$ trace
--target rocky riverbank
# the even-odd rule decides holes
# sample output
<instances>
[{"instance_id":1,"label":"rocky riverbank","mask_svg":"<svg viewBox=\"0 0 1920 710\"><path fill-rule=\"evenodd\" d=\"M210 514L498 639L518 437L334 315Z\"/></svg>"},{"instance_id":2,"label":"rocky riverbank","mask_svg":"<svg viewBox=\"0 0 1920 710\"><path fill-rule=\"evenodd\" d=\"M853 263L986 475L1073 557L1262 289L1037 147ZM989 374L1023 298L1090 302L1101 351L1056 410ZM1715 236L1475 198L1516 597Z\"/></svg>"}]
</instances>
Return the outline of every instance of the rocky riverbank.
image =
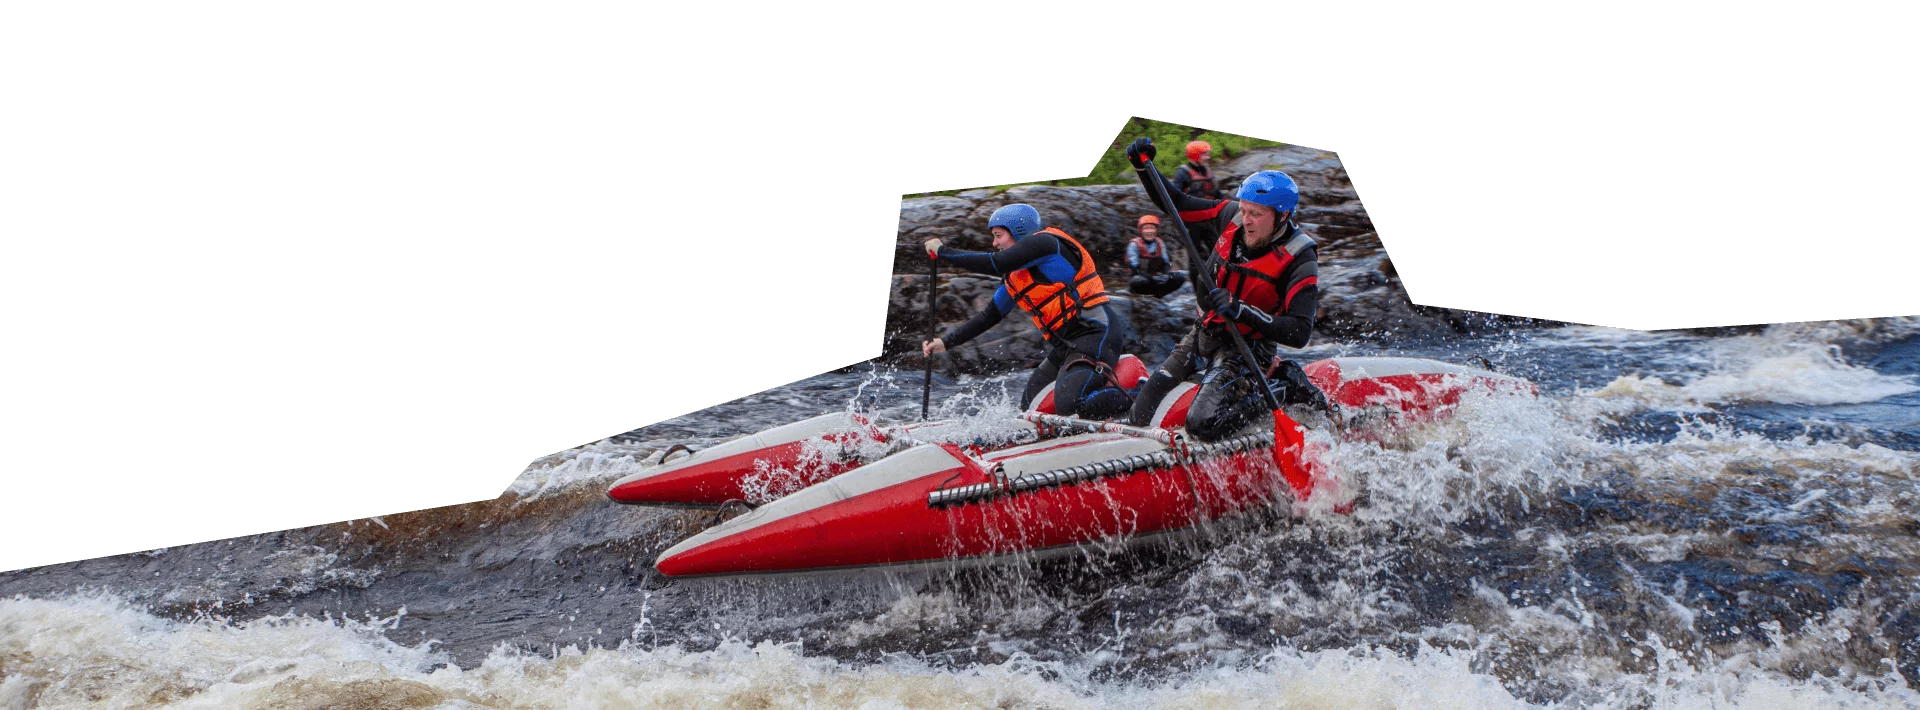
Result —
<instances>
[{"instance_id":1,"label":"rocky riverbank","mask_svg":"<svg viewBox=\"0 0 1920 710\"><path fill-rule=\"evenodd\" d=\"M1252 150L1216 167L1228 193L1249 173L1270 168L1287 171L1302 186L1298 225L1320 244L1320 290L1319 337L1368 340L1447 337L1547 324L1539 321L1412 305L1337 155L1295 145ZM912 246L936 237L965 250L990 250L986 221L993 210L1010 203L1029 203L1039 210L1046 224L1059 227L1083 242L1101 266L1117 312L1131 325L1132 340L1126 349L1152 361L1164 356L1193 321L1190 286L1165 299L1133 296L1126 292L1125 249L1139 214L1157 213L1139 185L1129 184L1075 187L1023 186L1001 192L985 189L944 196L903 199L897 241ZM903 367L920 368L918 344L926 336L926 264L923 251L903 247L896 253L883 356ZM1026 318L1011 316L990 332L953 352L948 366L958 371L985 372L1034 364L1041 354L1041 335ZM990 277L943 273L939 279L937 317L942 329L965 320L988 304L998 280ZM1176 265L1184 267L1184 256L1174 249Z\"/></svg>"}]
</instances>

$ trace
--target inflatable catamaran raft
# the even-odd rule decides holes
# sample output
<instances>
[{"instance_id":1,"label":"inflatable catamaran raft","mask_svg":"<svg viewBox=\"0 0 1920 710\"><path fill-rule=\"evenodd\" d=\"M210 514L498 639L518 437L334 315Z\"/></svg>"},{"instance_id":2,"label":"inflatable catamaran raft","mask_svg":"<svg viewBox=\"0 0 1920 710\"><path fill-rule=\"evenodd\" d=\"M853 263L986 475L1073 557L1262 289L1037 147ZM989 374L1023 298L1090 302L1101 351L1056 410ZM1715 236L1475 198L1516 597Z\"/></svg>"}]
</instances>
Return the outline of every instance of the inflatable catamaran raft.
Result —
<instances>
[{"instance_id":1,"label":"inflatable catamaran raft","mask_svg":"<svg viewBox=\"0 0 1920 710\"><path fill-rule=\"evenodd\" d=\"M766 495L815 484L916 444L941 442L953 438L963 423L954 421L915 422L886 428L875 426L864 417L836 411L728 441L688 456L664 461L660 466L618 480L608 492L609 497L620 503L669 507L715 508L734 500L758 505ZM1148 376L1144 365L1133 355L1123 355L1114 371L1123 388L1133 388ZM1009 444L1037 438L1038 428L1023 422L1011 422L994 444ZM1051 384L1035 397L1031 412L1054 413ZM781 485L771 488L764 483L769 471L783 474Z\"/></svg>"},{"instance_id":2,"label":"inflatable catamaran raft","mask_svg":"<svg viewBox=\"0 0 1920 710\"><path fill-rule=\"evenodd\" d=\"M1018 426L1032 431L1026 442L990 450L934 440L933 432L952 423L936 422L884 429L863 423L848 433L844 413L812 419L736 440L618 481L608 492L615 501L652 505L713 506L717 496L744 493L743 482L768 466L795 463L808 440L885 444L881 458L817 456L803 472L810 485L695 535L663 553L655 566L669 576L789 572L976 558L1068 547L1088 542L1176 531L1292 499L1305 501L1336 478L1305 439L1306 428L1280 413L1275 425L1211 443L1189 442L1181 428L1198 387L1184 383L1170 393L1150 428L1080 420L1034 411L1023 414ZM1410 358L1332 358L1302 368L1338 408L1338 421L1398 426L1443 418L1470 392L1533 397L1537 389L1528 381L1481 369ZM1366 436L1362 429L1334 426L1336 437Z\"/></svg>"}]
</instances>

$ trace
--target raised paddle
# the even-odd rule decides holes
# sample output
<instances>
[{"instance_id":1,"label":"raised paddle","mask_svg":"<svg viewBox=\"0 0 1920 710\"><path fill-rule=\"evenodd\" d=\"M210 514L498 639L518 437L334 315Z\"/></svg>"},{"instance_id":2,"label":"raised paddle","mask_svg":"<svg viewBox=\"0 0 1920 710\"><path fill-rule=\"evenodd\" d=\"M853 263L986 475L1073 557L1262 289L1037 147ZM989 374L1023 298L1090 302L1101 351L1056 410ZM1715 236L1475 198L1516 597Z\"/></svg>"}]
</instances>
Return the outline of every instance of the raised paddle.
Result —
<instances>
[{"instance_id":1,"label":"raised paddle","mask_svg":"<svg viewBox=\"0 0 1920 710\"><path fill-rule=\"evenodd\" d=\"M1273 462L1277 462L1286 481L1296 488L1311 484L1314 472L1294 459L1306 446L1306 440L1300 433L1300 424L1287 414L1267 384L1267 376L1260 369L1260 363L1254 363L1254 352L1246 346L1246 336L1240 336L1240 330L1233 320L1227 320L1227 331L1253 379L1254 384L1273 413ZM1204 288L1213 291L1213 271L1201 265L1212 262L1213 252L1194 249L1194 243L1187 233L1187 225L1167 195L1167 189L1153 160L1147 162L1139 179L1151 193L1160 196L1158 202L1174 210L1170 220L1173 225L1173 233L1181 238L1181 246L1187 249L1187 266L1196 295Z\"/></svg>"},{"instance_id":2,"label":"raised paddle","mask_svg":"<svg viewBox=\"0 0 1920 710\"><path fill-rule=\"evenodd\" d=\"M1144 162L1148 179L1142 179L1151 195L1155 195L1157 203L1173 210L1169 220L1174 226L1174 233L1189 256L1189 280L1194 284L1196 294L1211 292L1214 286L1211 272L1203 267L1211 261L1211 252L1202 252L1196 249L1180 215L1168 195L1161 175L1151 160ZM1230 335L1238 353L1248 366L1260 392L1272 410L1277 411L1283 407L1268 385L1268 381L1256 362L1246 341L1236 324L1230 322L1225 329Z\"/></svg>"},{"instance_id":3,"label":"raised paddle","mask_svg":"<svg viewBox=\"0 0 1920 710\"><path fill-rule=\"evenodd\" d=\"M938 324L936 299L937 287L938 261L933 255L929 255L928 307L927 312L929 341L937 338ZM922 420L926 420L929 416L931 384L931 378L933 367L933 354L926 354L925 361L923 387Z\"/></svg>"}]
</instances>

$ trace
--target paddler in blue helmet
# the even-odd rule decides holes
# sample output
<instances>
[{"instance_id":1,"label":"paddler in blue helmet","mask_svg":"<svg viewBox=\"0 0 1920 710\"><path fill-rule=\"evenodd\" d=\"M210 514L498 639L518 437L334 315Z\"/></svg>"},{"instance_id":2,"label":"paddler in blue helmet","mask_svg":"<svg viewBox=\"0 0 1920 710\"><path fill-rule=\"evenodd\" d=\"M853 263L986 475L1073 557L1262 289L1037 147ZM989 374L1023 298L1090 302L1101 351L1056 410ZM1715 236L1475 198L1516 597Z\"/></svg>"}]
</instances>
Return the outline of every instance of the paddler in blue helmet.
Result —
<instances>
[{"instance_id":1,"label":"paddler in blue helmet","mask_svg":"<svg viewBox=\"0 0 1920 710\"><path fill-rule=\"evenodd\" d=\"M1043 226L1038 210L1029 205L1013 203L995 210L987 221L995 252L970 252L947 247L937 238L924 243L929 256L975 273L1003 278L987 307L971 319L922 344L925 357L965 343L988 331L1016 307L1028 313L1045 340L1045 358L1027 379L1020 405L1025 410L1047 385L1054 382L1054 413L1090 419L1106 419L1126 413L1131 402L1129 394L1118 387L1113 374L1127 336L1125 325L1111 310L1103 281L1089 251L1060 228Z\"/></svg>"},{"instance_id":2,"label":"paddler in blue helmet","mask_svg":"<svg viewBox=\"0 0 1920 710\"><path fill-rule=\"evenodd\" d=\"M1261 170L1245 179L1233 200L1209 199L1186 194L1162 178L1173 205L1158 204L1159 196L1149 192L1163 213L1178 214L1202 255L1188 254L1189 264L1211 271L1213 289L1195 294L1202 316L1138 392L1129 420L1136 426L1151 425L1168 392L1178 383L1197 378L1201 388L1188 411L1186 429L1191 438L1204 441L1221 439L1266 418L1267 405L1247 369L1260 368L1275 388L1284 388L1282 402L1321 403L1321 396L1294 362L1279 358L1280 348L1303 348L1310 340L1317 313L1317 253L1315 243L1292 221L1300 199L1297 183L1283 171ZM1154 179L1145 166L1157 153L1150 139L1139 138L1125 152L1142 180ZM1242 363L1226 327L1243 332L1256 363Z\"/></svg>"}]
</instances>

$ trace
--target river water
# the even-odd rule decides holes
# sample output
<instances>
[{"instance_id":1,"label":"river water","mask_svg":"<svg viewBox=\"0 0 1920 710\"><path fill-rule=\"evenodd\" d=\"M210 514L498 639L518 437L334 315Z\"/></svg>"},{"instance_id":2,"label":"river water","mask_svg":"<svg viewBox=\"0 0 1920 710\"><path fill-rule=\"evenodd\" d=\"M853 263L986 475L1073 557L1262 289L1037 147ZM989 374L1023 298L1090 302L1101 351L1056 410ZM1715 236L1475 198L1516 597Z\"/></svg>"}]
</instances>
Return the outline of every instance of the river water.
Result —
<instances>
[{"instance_id":1,"label":"river water","mask_svg":"<svg viewBox=\"0 0 1920 710\"><path fill-rule=\"evenodd\" d=\"M1727 336L1569 328L1401 345L1319 343L1306 355L1412 355L1465 363L1478 358L1542 385L1539 400L1469 400L1455 419L1383 444L1330 443L1332 466L1363 491L1353 514L1282 510L1217 527L1207 535L1123 555L1096 545L1070 560L1015 560L983 570L858 571L811 576L675 581L650 570L657 553L707 524L712 514L613 506L604 488L675 442L699 446L868 400L883 419L917 419L919 376L860 364L536 461L499 500L1 574L0 708L21 707L1202 707L1920 707L1920 399L1920 320L1777 325L1761 333ZM946 414L993 417L1024 374L940 381L935 395Z\"/></svg>"}]
</instances>

